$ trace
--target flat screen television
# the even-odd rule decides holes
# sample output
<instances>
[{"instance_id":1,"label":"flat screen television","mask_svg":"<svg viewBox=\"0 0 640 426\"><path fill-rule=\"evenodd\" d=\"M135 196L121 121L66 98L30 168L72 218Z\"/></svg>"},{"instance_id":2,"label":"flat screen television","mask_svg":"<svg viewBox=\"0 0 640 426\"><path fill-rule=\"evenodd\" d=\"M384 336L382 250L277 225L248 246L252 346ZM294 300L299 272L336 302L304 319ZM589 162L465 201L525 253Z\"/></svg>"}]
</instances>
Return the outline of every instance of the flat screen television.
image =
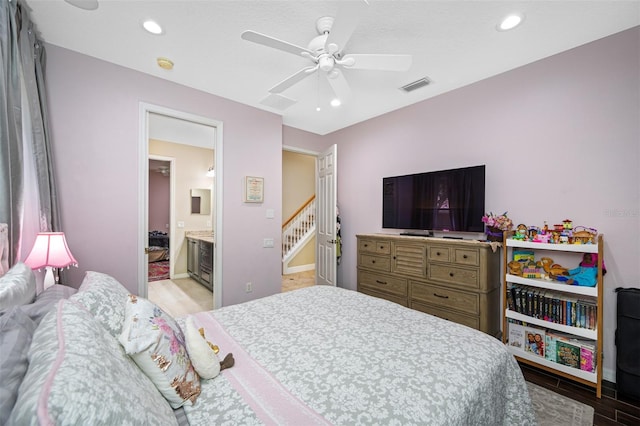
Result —
<instances>
[{"instance_id":1,"label":"flat screen television","mask_svg":"<svg viewBox=\"0 0 640 426\"><path fill-rule=\"evenodd\" d=\"M485 165L383 178L383 228L406 230L462 232L484 232L484 225L481 219L485 212Z\"/></svg>"}]
</instances>

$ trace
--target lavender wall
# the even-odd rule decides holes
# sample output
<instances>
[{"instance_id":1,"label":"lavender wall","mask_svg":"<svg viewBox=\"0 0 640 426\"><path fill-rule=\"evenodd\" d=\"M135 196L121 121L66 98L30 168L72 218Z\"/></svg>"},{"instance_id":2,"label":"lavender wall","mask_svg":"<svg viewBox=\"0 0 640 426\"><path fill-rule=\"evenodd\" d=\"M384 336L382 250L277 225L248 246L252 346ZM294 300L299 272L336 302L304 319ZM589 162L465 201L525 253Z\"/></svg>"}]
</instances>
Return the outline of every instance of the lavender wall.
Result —
<instances>
[{"instance_id":1,"label":"lavender wall","mask_svg":"<svg viewBox=\"0 0 640 426\"><path fill-rule=\"evenodd\" d=\"M616 305L615 287L640 287L640 179L639 170L640 56L640 29L635 28L377 118L325 136L327 141L338 143L338 199L342 217L343 259L339 269L340 286L356 289L356 234L381 232L381 179L386 176L482 164L487 165L486 206L488 211L508 213L518 223L541 226L545 220L552 224L567 218L573 219L574 224L595 227L605 236L605 259L608 273L605 277L604 365L611 377L615 359L614 337Z\"/></svg>"},{"instance_id":2,"label":"lavender wall","mask_svg":"<svg viewBox=\"0 0 640 426\"><path fill-rule=\"evenodd\" d=\"M279 116L51 45L47 45L47 79L54 162L59 190L63 228L70 246L79 263L79 270L71 270L70 283L78 287L86 270L100 271L114 276L133 292L137 292L137 258L138 218L141 201L138 191L139 145L139 103L145 102L222 121L224 128L223 156L224 201L223 268L223 306L279 292L281 284L280 250L262 248L262 238L274 238L276 247L280 246L281 218L281 196L282 122ZM265 204L242 204L242 178L246 175L265 177ZM274 219L265 219L265 211L268 207L276 212ZM253 293L245 294L244 283L253 282Z\"/></svg>"}]
</instances>

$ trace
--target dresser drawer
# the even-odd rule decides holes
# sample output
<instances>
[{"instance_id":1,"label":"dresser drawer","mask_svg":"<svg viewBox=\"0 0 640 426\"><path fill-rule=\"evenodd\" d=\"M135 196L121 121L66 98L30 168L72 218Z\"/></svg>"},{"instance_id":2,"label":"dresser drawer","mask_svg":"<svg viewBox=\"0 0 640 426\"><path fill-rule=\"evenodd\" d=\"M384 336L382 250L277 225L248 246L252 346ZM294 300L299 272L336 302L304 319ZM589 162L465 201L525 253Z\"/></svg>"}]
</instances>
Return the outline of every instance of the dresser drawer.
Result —
<instances>
[{"instance_id":1,"label":"dresser drawer","mask_svg":"<svg viewBox=\"0 0 640 426\"><path fill-rule=\"evenodd\" d=\"M457 286L477 289L479 286L479 273L477 269L468 269L445 265L431 264L428 269L429 277L432 280L455 284Z\"/></svg>"},{"instance_id":2,"label":"dresser drawer","mask_svg":"<svg viewBox=\"0 0 640 426\"><path fill-rule=\"evenodd\" d=\"M479 322L478 317L471 316L456 312L438 308L428 305L426 305L412 301L410 307L413 309L436 316L440 318L461 324L475 329L479 329Z\"/></svg>"},{"instance_id":3,"label":"dresser drawer","mask_svg":"<svg viewBox=\"0 0 640 426\"><path fill-rule=\"evenodd\" d=\"M364 287L381 292L390 293L406 297L407 295L407 281L406 279L371 273L364 271L358 271L358 286Z\"/></svg>"},{"instance_id":4,"label":"dresser drawer","mask_svg":"<svg viewBox=\"0 0 640 426\"><path fill-rule=\"evenodd\" d=\"M359 246L358 247L360 251L366 253L387 254L391 254L391 245L390 241L383 241L364 239L358 241Z\"/></svg>"},{"instance_id":5,"label":"dresser drawer","mask_svg":"<svg viewBox=\"0 0 640 426\"><path fill-rule=\"evenodd\" d=\"M403 306L408 307L407 297L401 297L379 292L372 290L367 287L358 286L358 292L371 296L379 298L393 302Z\"/></svg>"},{"instance_id":6,"label":"dresser drawer","mask_svg":"<svg viewBox=\"0 0 640 426\"><path fill-rule=\"evenodd\" d=\"M361 254L359 260L359 266L367 268L381 271L385 272L389 272L390 268L391 262L389 257L376 256L364 254Z\"/></svg>"},{"instance_id":7,"label":"dresser drawer","mask_svg":"<svg viewBox=\"0 0 640 426\"><path fill-rule=\"evenodd\" d=\"M477 293L471 293L415 282L411 282L411 298L420 302L424 302L433 305L446 309L451 309L466 312L474 315L478 315L480 311L480 301Z\"/></svg>"},{"instance_id":8,"label":"dresser drawer","mask_svg":"<svg viewBox=\"0 0 640 426\"><path fill-rule=\"evenodd\" d=\"M451 262L451 256L449 247L438 246L435 245L428 246L428 261Z\"/></svg>"},{"instance_id":9,"label":"dresser drawer","mask_svg":"<svg viewBox=\"0 0 640 426\"><path fill-rule=\"evenodd\" d=\"M480 253L478 249L472 249L454 248L454 261L456 264L474 266L479 266Z\"/></svg>"}]
</instances>

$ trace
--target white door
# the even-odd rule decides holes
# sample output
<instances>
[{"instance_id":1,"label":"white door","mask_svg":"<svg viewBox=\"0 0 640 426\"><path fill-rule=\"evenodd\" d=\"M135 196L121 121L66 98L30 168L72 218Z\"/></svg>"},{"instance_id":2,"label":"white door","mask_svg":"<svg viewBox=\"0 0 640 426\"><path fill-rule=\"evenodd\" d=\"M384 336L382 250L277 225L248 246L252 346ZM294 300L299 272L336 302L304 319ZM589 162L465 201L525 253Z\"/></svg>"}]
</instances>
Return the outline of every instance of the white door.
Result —
<instances>
[{"instance_id":1,"label":"white door","mask_svg":"<svg viewBox=\"0 0 640 426\"><path fill-rule=\"evenodd\" d=\"M335 144L318 156L317 167L318 184L317 193L317 231L316 238L317 242L316 255L316 284L336 286L337 264L336 252L337 238L337 147Z\"/></svg>"}]
</instances>

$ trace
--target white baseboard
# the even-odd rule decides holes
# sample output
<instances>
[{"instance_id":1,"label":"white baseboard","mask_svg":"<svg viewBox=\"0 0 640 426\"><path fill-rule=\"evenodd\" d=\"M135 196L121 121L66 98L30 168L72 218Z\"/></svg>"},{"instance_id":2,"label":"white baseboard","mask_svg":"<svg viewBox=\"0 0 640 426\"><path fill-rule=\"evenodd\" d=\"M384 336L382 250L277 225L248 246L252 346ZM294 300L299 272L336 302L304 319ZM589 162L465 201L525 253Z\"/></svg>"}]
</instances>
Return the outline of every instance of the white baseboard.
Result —
<instances>
[{"instance_id":1,"label":"white baseboard","mask_svg":"<svg viewBox=\"0 0 640 426\"><path fill-rule=\"evenodd\" d=\"M283 274L289 274L303 272L316 269L315 268L315 263L313 264L301 265L298 266L288 267L283 271Z\"/></svg>"},{"instance_id":2,"label":"white baseboard","mask_svg":"<svg viewBox=\"0 0 640 426\"><path fill-rule=\"evenodd\" d=\"M174 277L172 278L177 279L188 278L190 277L188 273L183 273L179 274L174 274Z\"/></svg>"},{"instance_id":3,"label":"white baseboard","mask_svg":"<svg viewBox=\"0 0 640 426\"><path fill-rule=\"evenodd\" d=\"M604 380L606 380L610 382L616 383L616 379L615 370L613 370L606 368L603 367L603 372L602 376Z\"/></svg>"}]
</instances>

